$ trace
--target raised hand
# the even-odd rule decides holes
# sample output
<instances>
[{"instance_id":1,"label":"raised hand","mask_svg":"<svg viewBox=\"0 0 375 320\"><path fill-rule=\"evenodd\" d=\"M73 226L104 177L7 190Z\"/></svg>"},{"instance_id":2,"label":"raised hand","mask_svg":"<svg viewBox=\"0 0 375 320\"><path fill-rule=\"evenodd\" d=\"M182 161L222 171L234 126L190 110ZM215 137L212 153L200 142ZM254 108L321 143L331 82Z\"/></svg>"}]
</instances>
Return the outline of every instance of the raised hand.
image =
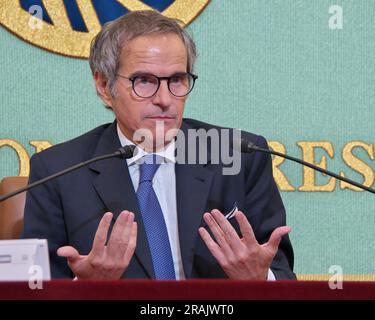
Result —
<instances>
[{"instance_id":1,"label":"raised hand","mask_svg":"<svg viewBox=\"0 0 375 320\"><path fill-rule=\"evenodd\" d=\"M70 246L60 247L57 252L58 255L67 258L69 266L78 279L119 279L125 271L129 264L135 250L137 233L137 224L134 220L134 213L124 210L118 217L114 225L110 238L106 246L107 235L113 215L111 212L105 213L99 224L93 243L92 249L88 255L80 255L76 249Z\"/></svg>"},{"instance_id":2,"label":"raised hand","mask_svg":"<svg viewBox=\"0 0 375 320\"><path fill-rule=\"evenodd\" d=\"M235 217L239 225L243 237L241 239L235 230L229 222L219 210L215 209L204 214L204 219L211 231L215 239L215 241L204 227L199 228L200 235L210 251L229 278L234 279L263 280L267 280L268 270L276 253L282 237L291 231L291 228L286 226L276 228L272 233L268 242L264 244L260 245L256 239L251 226L248 221L245 215L240 211L235 212Z\"/></svg>"}]
</instances>

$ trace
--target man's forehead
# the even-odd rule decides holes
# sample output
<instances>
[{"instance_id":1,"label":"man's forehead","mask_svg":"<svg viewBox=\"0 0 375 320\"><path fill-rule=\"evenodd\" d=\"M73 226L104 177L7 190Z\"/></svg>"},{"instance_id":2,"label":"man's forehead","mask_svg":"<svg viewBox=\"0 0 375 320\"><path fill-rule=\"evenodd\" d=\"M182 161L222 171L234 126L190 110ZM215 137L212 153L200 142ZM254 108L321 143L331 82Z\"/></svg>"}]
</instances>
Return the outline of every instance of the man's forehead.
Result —
<instances>
[{"instance_id":1,"label":"man's forehead","mask_svg":"<svg viewBox=\"0 0 375 320\"><path fill-rule=\"evenodd\" d=\"M176 34L169 34L167 35L162 35L144 36L138 37L130 41L123 49L121 56L121 65L129 67L145 67L152 66L154 64L159 65L161 64L167 67L174 67L181 68L181 65L185 70L187 63L187 50L182 40Z\"/></svg>"}]
</instances>

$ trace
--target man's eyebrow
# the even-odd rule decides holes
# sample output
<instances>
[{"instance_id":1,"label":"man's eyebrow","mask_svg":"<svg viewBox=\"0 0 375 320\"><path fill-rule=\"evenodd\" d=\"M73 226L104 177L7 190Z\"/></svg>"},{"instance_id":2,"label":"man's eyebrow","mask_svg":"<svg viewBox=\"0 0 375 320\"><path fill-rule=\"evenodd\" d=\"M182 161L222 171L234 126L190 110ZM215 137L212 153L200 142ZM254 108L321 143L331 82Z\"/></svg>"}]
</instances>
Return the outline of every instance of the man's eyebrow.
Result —
<instances>
[{"instance_id":1,"label":"man's eyebrow","mask_svg":"<svg viewBox=\"0 0 375 320\"><path fill-rule=\"evenodd\" d=\"M149 75L152 74L150 75L154 74L148 71L137 70L139 71L134 71L133 74L132 72L130 76L145 75Z\"/></svg>"},{"instance_id":2,"label":"man's eyebrow","mask_svg":"<svg viewBox=\"0 0 375 320\"><path fill-rule=\"evenodd\" d=\"M161 77L153 73L152 72L139 70L140 71L136 71L130 74L129 78L135 77L137 76L148 75L152 75L156 76ZM185 74L188 72L186 71L178 71L174 72L169 75L166 76L169 77L177 75Z\"/></svg>"}]
</instances>

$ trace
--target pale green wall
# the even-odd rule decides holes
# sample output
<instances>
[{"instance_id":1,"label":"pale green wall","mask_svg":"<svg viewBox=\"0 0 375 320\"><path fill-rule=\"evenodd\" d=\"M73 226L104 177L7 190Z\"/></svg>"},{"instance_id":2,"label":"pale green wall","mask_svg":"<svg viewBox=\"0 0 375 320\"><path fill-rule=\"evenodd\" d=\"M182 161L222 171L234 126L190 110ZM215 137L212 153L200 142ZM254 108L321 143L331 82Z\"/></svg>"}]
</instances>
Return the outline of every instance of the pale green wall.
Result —
<instances>
[{"instance_id":1,"label":"pale green wall","mask_svg":"<svg viewBox=\"0 0 375 320\"><path fill-rule=\"evenodd\" d=\"M250 0L223 1L213 0L205 10L190 26L199 50L197 70L199 79L187 105L186 116L222 125L240 128L264 135L267 139L281 141L291 155L302 156L296 142L322 140L331 142L335 150L334 159L328 159L328 168L337 172L344 171L349 177L361 181L363 177L346 166L341 157L342 148L350 140L359 140L373 144L375 131L375 1L371 0L266 0ZM102 106L95 93L87 61L69 58L50 53L25 43L0 26L0 139L9 138L17 140L25 146L31 155L34 151L28 140L49 140L54 144L76 136L104 122L112 121L113 115ZM375 274L375 195L369 194L337 189L333 192L282 192L287 211L288 223L293 229L291 237L295 250L295 272L312 274L327 273L330 265L341 265L346 274ZM0 177L18 174L17 155L8 147L0 149ZM344 10L344 27L341 31L328 29L329 5L340 4ZM296 188L302 184L302 168L293 164L283 164L282 170ZM357 154L374 169L375 163L364 151ZM322 177L317 181L323 184L328 178ZM324 153L317 152L317 159Z\"/></svg>"}]
</instances>

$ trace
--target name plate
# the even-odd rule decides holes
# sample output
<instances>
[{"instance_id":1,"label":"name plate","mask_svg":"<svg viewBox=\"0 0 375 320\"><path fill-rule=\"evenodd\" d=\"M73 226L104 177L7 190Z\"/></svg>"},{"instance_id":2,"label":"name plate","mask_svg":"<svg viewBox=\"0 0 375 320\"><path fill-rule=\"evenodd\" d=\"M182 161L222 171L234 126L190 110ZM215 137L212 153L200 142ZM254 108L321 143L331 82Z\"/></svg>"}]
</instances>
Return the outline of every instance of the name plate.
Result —
<instances>
[{"instance_id":1,"label":"name plate","mask_svg":"<svg viewBox=\"0 0 375 320\"><path fill-rule=\"evenodd\" d=\"M0 240L0 281L28 281L31 279L38 279L47 281L51 279L47 239L21 239L17 240Z\"/></svg>"}]
</instances>

